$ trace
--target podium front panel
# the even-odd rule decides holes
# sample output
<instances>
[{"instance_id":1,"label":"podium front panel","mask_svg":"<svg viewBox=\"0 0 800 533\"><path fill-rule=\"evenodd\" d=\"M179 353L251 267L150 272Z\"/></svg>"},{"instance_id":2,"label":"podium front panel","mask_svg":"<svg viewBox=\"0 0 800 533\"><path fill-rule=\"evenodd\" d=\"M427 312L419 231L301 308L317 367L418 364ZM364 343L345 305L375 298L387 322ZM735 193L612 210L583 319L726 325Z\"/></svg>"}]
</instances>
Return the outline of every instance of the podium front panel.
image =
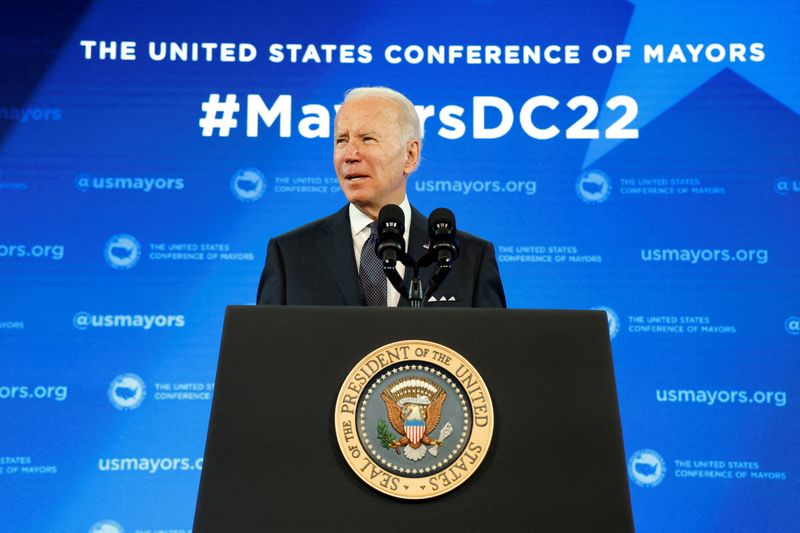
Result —
<instances>
[{"instance_id":1,"label":"podium front panel","mask_svg":"<svg viewBox=\"0 0 800 533\"><path fill-rule=\"evenodd\" d=\"M528 310L286 307L232 307L227 309L195 522L195 531L296 531L313 530L350 531L404 531L418 527L449 531L524 530L633 531L632 517L606 316L598 311L532 311ZM398 500L371 489L354 474L340 452L334 429L334 403L344 379L359 359L390 342L414 339L439 343L466 357L482 376L493 399L495 422L493 439L483 464L463 486L440 497L419 501Z\"/></svg>"}]
</instances>

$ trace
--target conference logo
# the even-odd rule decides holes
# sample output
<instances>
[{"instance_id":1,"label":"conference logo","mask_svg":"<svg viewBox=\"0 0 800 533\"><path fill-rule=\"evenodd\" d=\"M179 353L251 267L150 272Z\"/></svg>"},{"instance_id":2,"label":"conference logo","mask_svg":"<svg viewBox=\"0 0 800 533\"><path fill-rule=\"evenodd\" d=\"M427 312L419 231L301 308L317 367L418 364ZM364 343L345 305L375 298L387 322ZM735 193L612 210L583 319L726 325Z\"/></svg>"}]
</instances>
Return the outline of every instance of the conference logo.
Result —
<instances>
[{"instance_id":1,"label":"conference logo","mask_svg":"<svg viewBox=\"0 0 800 533\"><path fill-rule=\"evenodd\" d=\"M145 382L137 375L129 373L117 376L110 384L108 390L108 395L111 402L117 409L124 410L130 410L138 408L144 399L146 392Z\"/></svg>"},{"instance_id":2,"label":"conference logo","mask_svg":"<svg viewBox=\"0 0 800 533\"><path fill-rule=\"evenodd\" d=\"M107 263L114 269L123 270L133 268L141 257L141 247L137 239L131 235L127 234L117 234L110 238L106 243L104 251L104 255Z\"/></svg>"},{"instance_id":3,"label":"conference logo","mask_svg":"<svg viewBox=\"0 0 800 533\"><path fill-rule=\"evenodd\" d=\"M486 385L474 367L462 356L448 347L424 340L408 340L391 343L376 349L361 360L351 371L342 385L336 402L334 418L338 444L343 455L355 474L372 488L385 494L402 499L426 499L444 494L455 489L471 477L486 457L493 433L494 415L491 399Z\"/></svg>"},{"instance_id":4,"label":"conference logo","mask_svg":"<svg viewBox=\"0 0 800 533\"><path fill-rule=\"evenodd\" d=\"M580 199L587 203L593 204L597 204L605 202L609 196L611 189L611 185L610 178L604 173L596 169L584 171L579 177L576 182L576 190Z\"/></svg>"},{"instance_id":5,"label":"conference logo","mask_svg":"<svg viewBox=\"0 0 800 533\"><path fill-rule=\"evenodd\" d=\"M596 310L603 311L606 313L608 323L609 335L610 339L614 339L618 333L620 329L620 321L619 317L614 310L608 307L602 306L592 307L592 310Z\"/></svg>"},{"instance_id":6,"label":"conference logo","mask_svg":"<svg viewBox=\"0 0 800 533\"><path fill-rule=\"evenodd\" d=\"M785 328L787 332L791 335L800 335L800 317L795 316L791 316L786 319L785 324Z\"/></svg>"},{"instance_id":7,"label":"conference logo","mask_svg":"<svg viewBox=\"0 0 800 533\"><path fill-rule=\"evenodd\" d=\"M124 533L124 529L120 524L115 521L111 520L103 520L94 524L89 531L89 533Z\"/></svg>"},{"instance_id":8,"label":"conference logo","mask_svg":"<svg viewBox=\"0 0 800 533\"><path fill-rule=\"evenodd\" d=\"M260 170L251 167L240 170L233 175L230 184L231 190L235 197L241 201L246 202L254 202L260 199L264 194L266 187L266 179Z\"/></svg>"},{"instance_id":9,"label":"conference logo","mask_svg":"<svg viewBox=\"0 0 800 533\"><path fill-rule=\"evenodd\" d=\"M654 487L660 484L663 480L666 474L666 465L664 459L656 451L649 449L640 449L630 456L628 463L628 471L630 479L638 485L647 488Z\"/></svg>"}]
</instances>

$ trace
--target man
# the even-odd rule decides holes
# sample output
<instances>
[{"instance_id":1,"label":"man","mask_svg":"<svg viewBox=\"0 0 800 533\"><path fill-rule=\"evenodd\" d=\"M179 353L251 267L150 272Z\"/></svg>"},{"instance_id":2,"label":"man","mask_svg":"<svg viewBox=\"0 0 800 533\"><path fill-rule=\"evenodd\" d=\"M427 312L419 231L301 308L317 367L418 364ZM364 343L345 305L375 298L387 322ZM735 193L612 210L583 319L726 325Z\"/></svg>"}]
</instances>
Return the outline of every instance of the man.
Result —
<instances>
[{"instance_id":1,"label":"man","mask_svg":"<svg viewBox=\"0 0 800 533\"><path fill-rule=\"evenodd\" d=\"M334 122L334 164L339 183L349 203L337 213L270 240L265 265L258 288L257 303L264 305L359 305L385 306L410 305L391 285L383 274L374 251L375 222L382 207L389 204L399 205L404 212L406 221L405 238L408 253L417 260L427 251L428 241L426 217L410 206L406 195L407 177L416 170L420 160L421 132L419 119L412 103L402 94L384 87L368 87L349 90ZM429 307L505 307L505 299L492 244L459 230L460 251L453 270L425 305ZM398 263L398 272L409 285L411 271ZM425 287L433 274L434 266L420 272Z\"/></svg>"}]
</instances>

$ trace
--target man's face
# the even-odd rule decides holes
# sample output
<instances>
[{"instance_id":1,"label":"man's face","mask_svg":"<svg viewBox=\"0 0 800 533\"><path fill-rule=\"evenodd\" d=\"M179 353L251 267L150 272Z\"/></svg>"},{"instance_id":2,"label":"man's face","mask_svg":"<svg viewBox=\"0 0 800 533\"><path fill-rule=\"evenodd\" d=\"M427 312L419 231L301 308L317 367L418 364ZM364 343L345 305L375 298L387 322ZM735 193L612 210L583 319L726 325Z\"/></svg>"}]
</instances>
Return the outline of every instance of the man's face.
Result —
<instances>
[{"instance_id":1,"label":"man's face","mask_svg":"<svg viewBox=\"0 0 800 533\"><path fill-rule=\"evenodd\" d=\"M334 125L334 164L340 186L348 200L375 220L382 206L389 204L399 204L404 200L408 175L416 168L419 155L419 141L410 141L404 145L400 139L400 119L396 104L389 100L376 97L364 97L345 102L337 113Z\"/></svg>"}]
</instances>

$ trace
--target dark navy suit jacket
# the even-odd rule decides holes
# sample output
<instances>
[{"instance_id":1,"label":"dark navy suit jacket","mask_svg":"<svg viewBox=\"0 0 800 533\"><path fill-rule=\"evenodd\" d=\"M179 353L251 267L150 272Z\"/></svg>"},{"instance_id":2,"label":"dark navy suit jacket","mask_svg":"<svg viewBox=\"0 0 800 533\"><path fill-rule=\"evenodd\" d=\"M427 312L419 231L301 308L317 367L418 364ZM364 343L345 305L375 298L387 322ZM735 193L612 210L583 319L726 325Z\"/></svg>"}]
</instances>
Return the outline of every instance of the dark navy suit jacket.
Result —
<instances>
[{"instance_id":1,"label":"dark navy suit jacket","mask_svg":"<svg viewBox=\"0 0 800 533\"><path fill-rule=\"evenodd\" d=\"M338 212L270 240L265 265L258 288L257 303L261 305L364 305L360 294L349 215L349 208L346 206ZM459 253L452 271L433 295L435 301L425 301L425 307L506 307L505 297L492 244L468 233L459 231ZM412 217L407 252L417 260L428 251L427 218L412 207ZM421 270L421 277L425 288L434 270L434 265ZM409 285L412 268L405 268L405 285ZM409 306L407 300L401 296L399 306Z\"/></svg>"}]
</instances>

